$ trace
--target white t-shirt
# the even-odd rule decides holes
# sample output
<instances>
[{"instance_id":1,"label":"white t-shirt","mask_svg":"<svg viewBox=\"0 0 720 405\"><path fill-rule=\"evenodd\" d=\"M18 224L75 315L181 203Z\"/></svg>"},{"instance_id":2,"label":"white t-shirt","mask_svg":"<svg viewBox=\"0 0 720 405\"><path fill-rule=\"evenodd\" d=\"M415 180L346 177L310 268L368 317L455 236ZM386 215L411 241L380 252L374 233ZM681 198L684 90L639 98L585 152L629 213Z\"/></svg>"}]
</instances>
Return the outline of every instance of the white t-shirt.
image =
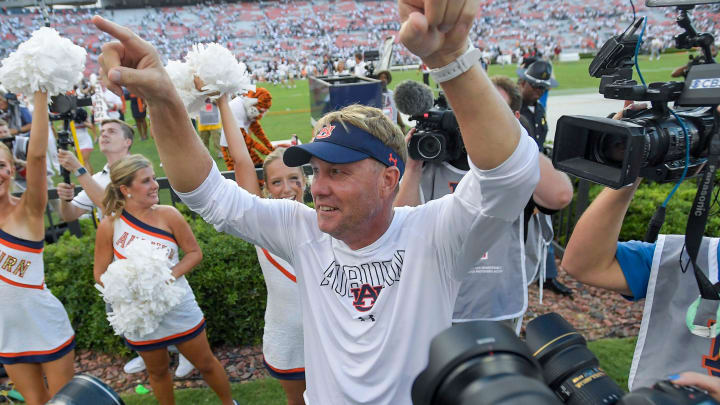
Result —
<instances>
[{"instance_id":1,"label":"white t-shirt","mask_svg":"<svg viewBox=\"0 0 720 405\"><path fill-rule=\"evenodd\" d=\"M97 215L99 220L103 217L101 207L96 207L84 189L75 196L71 202L71 204L86 211L90 211L94 208L98 208ZM103 170L92 175L93 180L99 184L104 190L111 181L109 170L109 165L106 164L103 168Z\"/></svg>"},{"instance_id":2,"label":"white t-shirt","mask_svg":"<svg viewBox=\"0 0 720 405\"><path fill-rule=\"evenodd\" d=\"M251 123L248 118L244 105L243 100L246 98L242 96L238 96L231 100L229 104L231 110L239 127L244 129L247 131ZM220 142L220 146L227 147L228 145L225 134L224 129L222 129L221 132Z\"/></svg>"},{"instance_id":3,"label":"white t-shirt","mask_svg":"<svg viewBox=\"0 0 720 405\"><path fill-rule=\"evenodd\" d=\"M232 181L224 179L214 165L205 181L193 192L178 194L186 204L219 230L235 235L275 253L290 263L296 272L303 315L307 390L304 397L307 404L375 404L410 405L411 384L427 363L430 341L437 334L451 325L451 317L460 280L494 241L494 235L516 219L539 179L536 143L524 135L513 155L496 169L482 171L473 166L458 186L455 193L417 207L395 208L391 224L382 236L369 246L356 250L318 230L316 211L302 204L286 200L262 199L246 192Z\"/></svg>"}]
</instances>

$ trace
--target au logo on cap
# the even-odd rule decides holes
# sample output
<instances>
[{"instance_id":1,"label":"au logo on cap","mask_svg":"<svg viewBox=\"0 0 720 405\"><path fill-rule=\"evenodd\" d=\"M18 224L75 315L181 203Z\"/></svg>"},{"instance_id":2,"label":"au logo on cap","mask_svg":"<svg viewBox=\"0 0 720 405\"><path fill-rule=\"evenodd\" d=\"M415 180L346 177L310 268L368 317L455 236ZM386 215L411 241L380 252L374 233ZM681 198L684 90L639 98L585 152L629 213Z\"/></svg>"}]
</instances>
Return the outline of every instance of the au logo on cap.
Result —
<instances>
[{"instance_id":1,"label":"au logo on cap","mask_svg":"<svg viewBox=\"0 0 720 405\"><path fill-rule=\"evenodd\" d=\"M394 157L392 153L390 153L389 156L388 161L394 165L392 166L396 166L397 168L397 159L395 158Z\"/></svg>"},{"instance_id":2,"label":"au logo on cap","mask_svg":"<svg viewBox=\"0 0 720 405\"><path fill-rule=\"evenodd\" d=\"M335 127L336 126L326 126L319 130L315 137L317 139L322 139L330 137Z\"/></svg>"}]
</instances>

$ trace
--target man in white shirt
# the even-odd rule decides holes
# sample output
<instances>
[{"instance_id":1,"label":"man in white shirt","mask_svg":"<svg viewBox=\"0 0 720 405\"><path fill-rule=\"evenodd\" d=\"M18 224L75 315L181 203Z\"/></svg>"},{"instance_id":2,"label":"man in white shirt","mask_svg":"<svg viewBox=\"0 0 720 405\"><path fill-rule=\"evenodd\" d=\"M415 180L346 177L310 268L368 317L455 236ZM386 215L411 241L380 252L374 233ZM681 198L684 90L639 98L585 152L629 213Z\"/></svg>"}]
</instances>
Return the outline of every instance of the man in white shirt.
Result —
<instances>
[{"instance_id":1,"label":"man in white shirt","mask_svg":"<svg viewBox=\"0 0 720 405\"><path fill-rule=\"evenodd\" d=\"M149 100L150 112L156 124L155 140L171 185L185 202L219 230L237 235L286 259L296 269L304 319L307 389L305 395L306 404L411 404L410 387L415 377L426 365L430 339L451 324L450 315L464 270L489 248L498 232L514 220L538 181L537 146L522 132L516 119L478 64L468 63L477 52L468 48L467 36L480 3L462 3L426 0L422 9L411 0L398 1L403 23L399 36L404 45L437 72L437 78L454 110L463 133L471 169L451 196L414 208L392 208L407 154L403 133L377 109L357 105L325 116L317 123L314 143L288 148L283 159L288 166L310 161L315 176L311 187L315 209L287 200L260 199L224 180L191 127L182 103L153 47L125 28L96 17L93 23L122 42L103 48L102 63L111 87L117 91L123 85ZM483 100L471 104L464 100Z\"/></svg>"},{"instance_id":2,"label":"man in white shirt","mask_svg":"<svg viewBox=\"0 0 720 405\"><path fill-rule=\"evenodd\" d=\"M122 121L116 120L104 120L101 126L101 134L98 141L100 151L106 156L107 163L102 170L92 175L82 166L73 153L65 150L59 150L59 160L62 166L75 176L76 180L84 190L74 197L74 185L62 182L57 184L57 190L60 201L60 217L67 222L73 221L94 208L102 208L102 201L104 197L105 189L110 182L109 166L116 161L128 156L131 145L132 146L134 133L132 128ZM100 211L98 217L102 216Z\"/></svg>"}]
</instances>

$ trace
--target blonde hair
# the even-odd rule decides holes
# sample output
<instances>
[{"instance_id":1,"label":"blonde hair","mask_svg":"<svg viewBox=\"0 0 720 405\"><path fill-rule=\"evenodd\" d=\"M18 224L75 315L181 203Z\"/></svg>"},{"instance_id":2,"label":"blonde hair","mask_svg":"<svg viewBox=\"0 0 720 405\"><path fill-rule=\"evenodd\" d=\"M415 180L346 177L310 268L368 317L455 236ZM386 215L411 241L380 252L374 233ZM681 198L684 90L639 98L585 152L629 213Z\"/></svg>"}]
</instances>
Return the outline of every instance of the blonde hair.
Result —
<instances>
[{"instance_id":1,"label":"blonde hair","mask_svg":"<svg viewBox=\"0 0 720 405\"><path fill-rule=\"evenodd\" d=\"M115 162L110 166L110 175L111 181L107 186L103 200L103 210L105 216L116 216L124 209L125 203L125 198L120 189L121 186L129 187L134 179L137 171L148 167L152 167L152 163L142 155L138 154L134 154L126 157Z\"/></svg>"},{"instance_id":2,"label":"blonde hair","mask_svg":"<svg viewBox=\"0 0 720 405\"><path fill-rule=\"evenodd\" d=\"M347 130L347 125L351 125L371 134L399 155L403 161L407 162L407 148L403 134L399 127L383 114L382 110L372 107L354 104L346 107L338 111L331 112L322 117L315 125L313 133L317 133L320 129L333 123L340 123Z\"/></svg>"},{"instance_id":3,"label":"blonde hair","mask_svg":"<svg viewBox=\"0 0 720 405\"><path fill-rule=\"evenodd\" d=\"M267 188L268 174L268 166L273 162L277 160L283 161L281 160L287 148L283 147L276 147L271 153L266 156L262 166L263 170L264 182L262 188L262 193L266 198L270 196L269 192ZM303 188L308 184L308 180L301 166L297 167L300 172L301 176L303 180Z\"/></svg>"},{"instance_id":4,"label":"blonde hair","mask_svg":"<svg viewBox=\"0 0 720 405\"><path fill-rule=\"evenodd\" d=\"M15 160L12 152L6 144L2 142L0 142L0 151L4 151L7 155L9 159L10 163L11 170L15 173ZM12 192L14 190L15 184L14 180L14 176L12 177L10 181L9 188L8 190Z\"/></svg>"}]
</instances>

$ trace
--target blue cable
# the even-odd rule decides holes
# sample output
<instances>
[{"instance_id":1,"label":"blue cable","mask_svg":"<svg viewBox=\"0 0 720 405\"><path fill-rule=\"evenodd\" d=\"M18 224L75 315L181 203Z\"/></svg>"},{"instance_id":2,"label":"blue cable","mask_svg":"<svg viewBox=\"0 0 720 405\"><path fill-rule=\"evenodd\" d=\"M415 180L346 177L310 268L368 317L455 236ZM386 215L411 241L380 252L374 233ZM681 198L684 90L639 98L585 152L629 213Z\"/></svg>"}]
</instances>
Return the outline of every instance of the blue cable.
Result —
<instances>
[{"instance_id":1,"label":"blue cable","mask_svg":"<svg viewBox=\"0 0 720 405\"><path fill-rule=\"evenodd\" d=\"M670 200L681 184L684 180L686 176L688 170L690 154L690 141L688 132L686 126L684 122L673 110L669 110L670 112L676 119L680 125L684 133L685 139L685 166L682 174L680 178L666 198L662 205L664 207L666 207Z\"/></svg>"},{"instance_id":2,"label":"blue cable","mask_svg":"<svg viewBox=\"0 0 720 405\"><path fill-rule=\"evenodd\" d=\"M680 125L683 131L685 139L685 166L682 175L662 204L665 208L685 178L688 170L689 162L690 140L687 128L684 122L673 110L669 110L670 112L676 119ZM646 29L647 21L647 17L643 17L643 26L635 49L635 53L634 57L635 61L635 67L643 87L648 88L639 67L638 56L643 37Z\"/></svg>"},{"instance_id":3,"label":"blue cable","mask_svg":"<svg viewBox=\"0 0 720 405\"><path fill-rule=\"evenodd\" d=\"M643 17L643 25L635 50L635 54L634 56L635 60L635 64L636 70L641 81L644 87L647 87L643 76L640 71L638 60L638 56L639 52L642 42L646 27L647 21L647 17Z\"/></svg>"}]
</instances>

